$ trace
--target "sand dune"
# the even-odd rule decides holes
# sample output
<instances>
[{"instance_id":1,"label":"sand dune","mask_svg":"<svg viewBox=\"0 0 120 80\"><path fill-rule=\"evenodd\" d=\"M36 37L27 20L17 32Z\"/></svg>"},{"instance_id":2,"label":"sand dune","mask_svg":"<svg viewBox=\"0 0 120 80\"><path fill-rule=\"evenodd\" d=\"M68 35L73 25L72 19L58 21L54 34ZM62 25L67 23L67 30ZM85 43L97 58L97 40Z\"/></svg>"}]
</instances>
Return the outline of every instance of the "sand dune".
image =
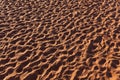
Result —
<instances>
[{"instance_id":1,"label":"sand dune","mask_svg":"<svg viewBox=\"0 0 120 80\"><path fill-rule=\"evenodd\" d=\"M0 0L0 80L120 80L120 23L120 0Z\"/></svg>"}]
</instances>

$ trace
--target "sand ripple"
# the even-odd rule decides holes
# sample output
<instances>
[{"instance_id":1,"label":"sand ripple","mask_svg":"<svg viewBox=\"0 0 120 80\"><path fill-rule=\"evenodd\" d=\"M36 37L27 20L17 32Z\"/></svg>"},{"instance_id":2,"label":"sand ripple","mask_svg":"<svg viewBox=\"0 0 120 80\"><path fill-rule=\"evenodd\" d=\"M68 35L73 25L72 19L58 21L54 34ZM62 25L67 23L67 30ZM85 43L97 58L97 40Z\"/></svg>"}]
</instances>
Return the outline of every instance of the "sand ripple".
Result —
<instances>
[{"instance_id":1,"label":"sand ripple","mask_svg":"<svg viewBox=\"0 0 120 80\"><path fill-rule=\"evenodd\" d=\"M0 80L120 80L120 33L120 23L119 25L120 19L120 0L0 0Z\"/></svg>"}]
</instances>

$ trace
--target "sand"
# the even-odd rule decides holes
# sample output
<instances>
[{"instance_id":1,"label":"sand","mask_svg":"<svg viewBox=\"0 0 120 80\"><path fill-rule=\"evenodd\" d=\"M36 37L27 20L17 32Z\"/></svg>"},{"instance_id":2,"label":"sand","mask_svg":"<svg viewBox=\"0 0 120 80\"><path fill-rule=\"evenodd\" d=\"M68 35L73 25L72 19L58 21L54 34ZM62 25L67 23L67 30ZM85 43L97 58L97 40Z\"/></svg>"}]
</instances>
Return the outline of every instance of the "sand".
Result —
<instances>
[{"instance_id":1,"label":"sand","mask_svg":"<svg viewBox=\"0 0 120 80\"><path fill-rule=\"evenodd\" d=\"M0 80L120 80L120 23L120 0L0 0Z\"/></svg>"}]
</instances>

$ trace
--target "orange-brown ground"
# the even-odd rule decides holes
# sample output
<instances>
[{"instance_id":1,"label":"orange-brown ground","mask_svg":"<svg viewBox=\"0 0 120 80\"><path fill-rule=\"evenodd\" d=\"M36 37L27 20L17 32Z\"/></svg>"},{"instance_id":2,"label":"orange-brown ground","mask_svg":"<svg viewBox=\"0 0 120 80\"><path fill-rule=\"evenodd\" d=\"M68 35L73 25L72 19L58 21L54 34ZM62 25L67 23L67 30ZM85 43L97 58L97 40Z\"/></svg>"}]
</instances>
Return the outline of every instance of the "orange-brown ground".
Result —
<instances>
[{"instance_id":1,"label":"orange-brown ground","mask_svg":"<svg viewBox=\"0 0 120 80\"><path fill-rule=\"evenodd\" d=\"M0 80L120 80L120 0L0 0Z\"/></svg>"}]
</instances>

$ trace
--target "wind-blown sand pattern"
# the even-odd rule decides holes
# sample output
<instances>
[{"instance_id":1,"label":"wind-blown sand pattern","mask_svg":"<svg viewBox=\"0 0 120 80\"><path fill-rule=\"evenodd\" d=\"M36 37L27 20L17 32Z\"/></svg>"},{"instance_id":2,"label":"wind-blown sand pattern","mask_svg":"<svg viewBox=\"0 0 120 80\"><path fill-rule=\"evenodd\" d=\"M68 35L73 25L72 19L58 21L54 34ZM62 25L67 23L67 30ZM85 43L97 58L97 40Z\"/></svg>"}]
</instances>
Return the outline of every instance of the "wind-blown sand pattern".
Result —
<instances>
[{"instance_id":1,"label":"wind-blown sand pattern","mask_svg":"<svg viewBox=\"0 0 120 80\"><path fill-rule=\"evenodd\" d=\"M0 0L0 80L120 80L120 0Z\"/></svg>"}]
</instances>

